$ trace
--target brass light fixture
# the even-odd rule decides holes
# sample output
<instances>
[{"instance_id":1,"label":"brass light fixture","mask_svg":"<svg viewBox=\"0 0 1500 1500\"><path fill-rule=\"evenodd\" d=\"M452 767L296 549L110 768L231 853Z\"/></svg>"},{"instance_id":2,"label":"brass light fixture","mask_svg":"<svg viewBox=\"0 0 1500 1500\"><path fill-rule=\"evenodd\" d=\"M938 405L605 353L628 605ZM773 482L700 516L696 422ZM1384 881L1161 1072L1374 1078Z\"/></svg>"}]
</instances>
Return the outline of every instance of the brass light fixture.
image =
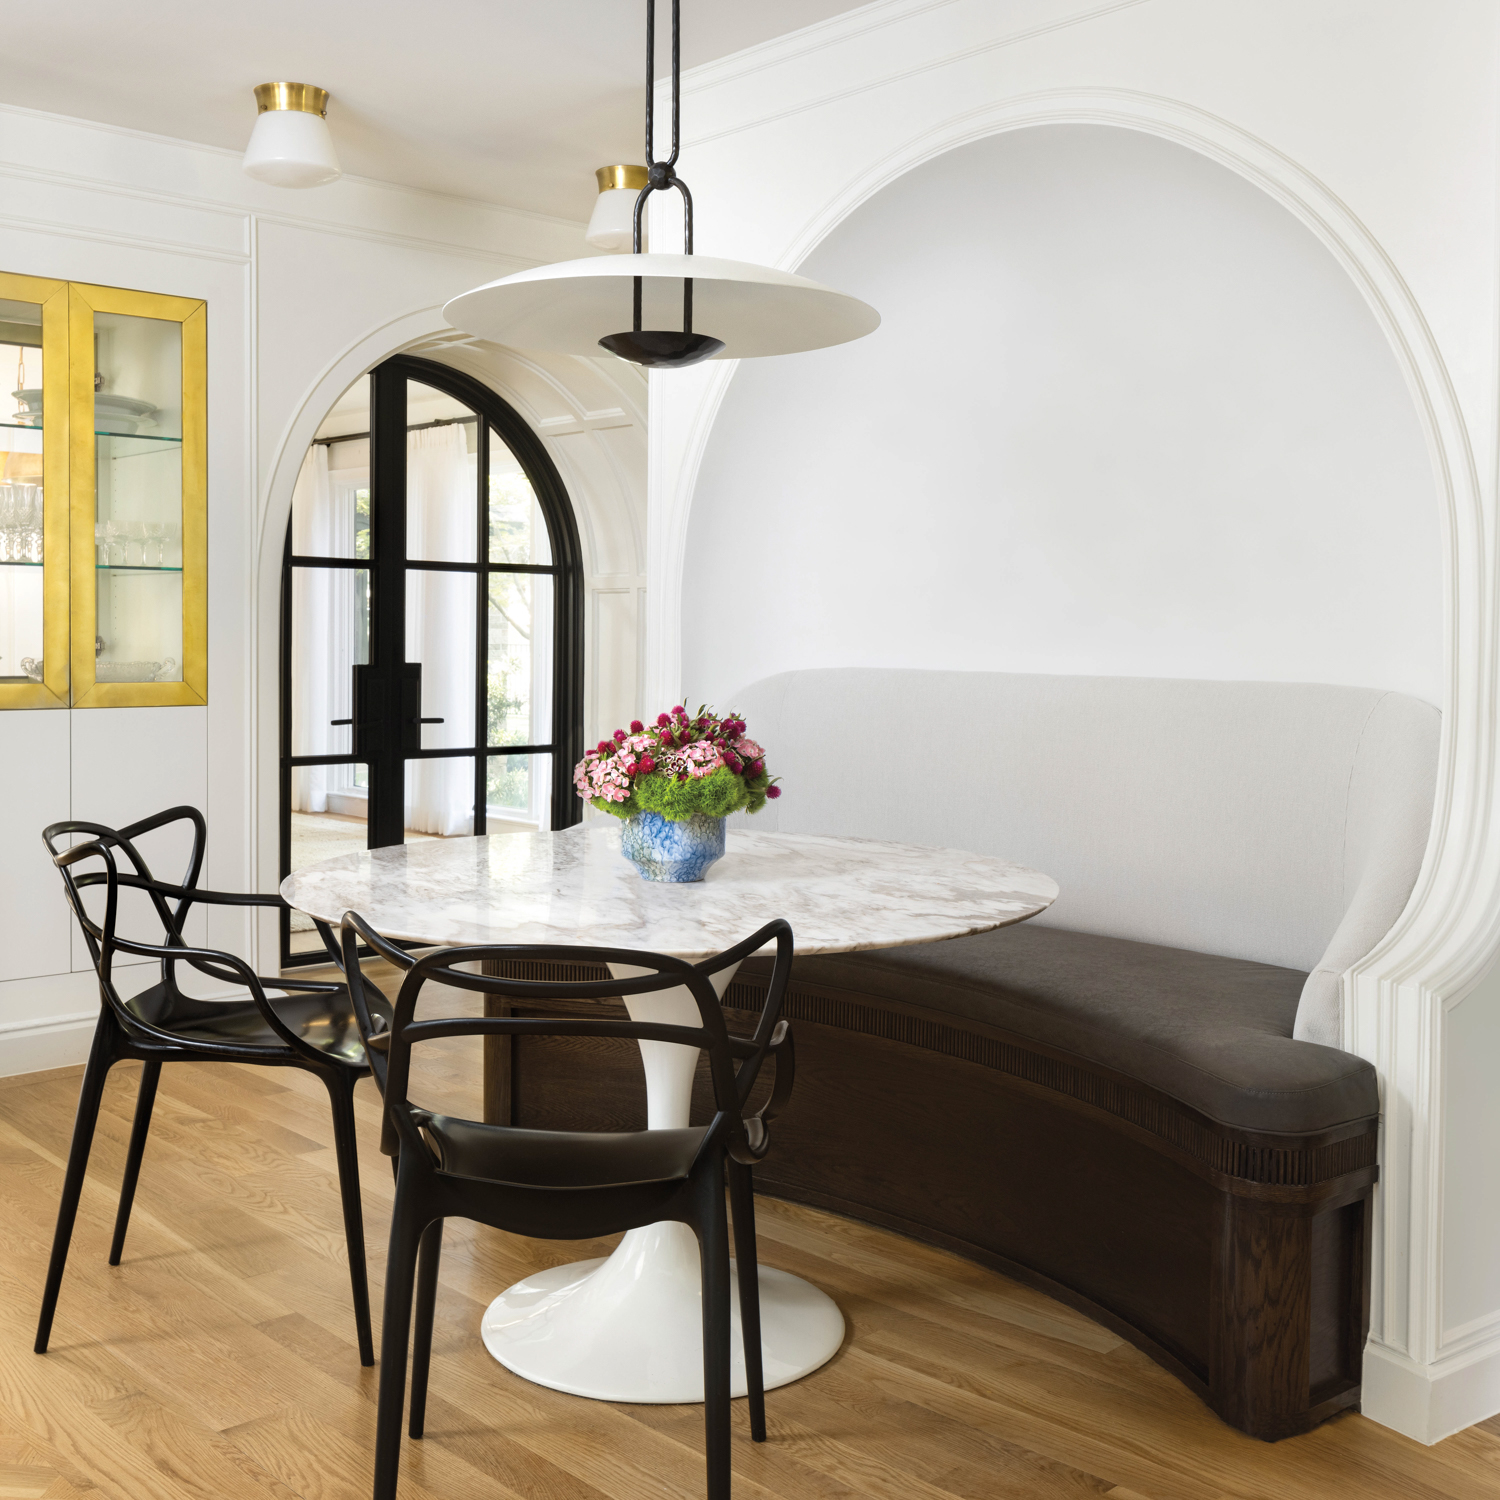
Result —
<instances>
[{"instance_id":1,"label":"brass light fixture","mask_svg":"<svg viewBox=\"0 0 1500 1500\"><path fill-rule=\"evenodd\" d=\"M304 188L333 182L342 174L326 121L328 90L314 85L291 82L259 84L254 91L259 113L244 156L243 170L253 178L279 187Z\"/></svg>"}]
</instances>

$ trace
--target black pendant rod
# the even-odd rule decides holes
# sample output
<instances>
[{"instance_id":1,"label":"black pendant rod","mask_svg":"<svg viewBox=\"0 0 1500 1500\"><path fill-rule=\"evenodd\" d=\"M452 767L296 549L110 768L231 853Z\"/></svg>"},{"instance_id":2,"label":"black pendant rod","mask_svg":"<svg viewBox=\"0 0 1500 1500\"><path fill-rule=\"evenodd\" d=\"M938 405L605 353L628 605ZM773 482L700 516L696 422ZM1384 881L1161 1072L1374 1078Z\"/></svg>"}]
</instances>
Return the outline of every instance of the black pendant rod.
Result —
<instances>
[{"instance_id":1,"label":"black pendant rod","mask_svg":"<svg viewBox=\"0 0 1500 1500\"><path fill-rule=\"evenodd\" d=\"M633 253L641 254L642 218L645 202L652 192L676 187L684 199L685 254L693 254L693 212L691 195L685 183L674 171L680 150L680 0L672 0L672 148L670 156L664 161L656 160L654 150L654 96L655 0L647 0L646 119L646 151L648 180L636 199L633 218Z\"/></svg>"},{"instance_id":2,"label":"black pendant rod","mask_svg":"<svg viewBox=\"0 0 1500 1500\"><path fill-rule=\"evenodd\" d=\"M675 170L680 148L680 0L672 0L672 151L665 160L656 160L654 142L655 0L647 0L646 123L647 180L634 203L632 247L634 255L641 255L644 206L651 193L674 187L682 196L684 211L684 255L691 257L694 249L694 220L692 194ZM694 277L683 276L682 332L643 329L643 276L636 274L633 279L632 330L600 338L600 346L623 358L648 366L681 368L711 357L725 348L724 341L707 334L694 334Z\"/></svg>"}]
</instances>

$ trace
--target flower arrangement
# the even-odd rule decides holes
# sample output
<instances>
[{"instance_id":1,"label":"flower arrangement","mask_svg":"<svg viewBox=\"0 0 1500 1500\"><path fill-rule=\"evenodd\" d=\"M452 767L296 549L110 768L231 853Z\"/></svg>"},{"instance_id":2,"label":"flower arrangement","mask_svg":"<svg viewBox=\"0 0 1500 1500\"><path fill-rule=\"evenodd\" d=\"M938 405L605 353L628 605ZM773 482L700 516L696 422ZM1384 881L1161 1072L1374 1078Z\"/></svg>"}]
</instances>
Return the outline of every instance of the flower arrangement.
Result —
<instances>
[{"instance_id":1,"label":"flower arrangement","mask_svg":"<svg viewBox=\"0 0 1500 1500\"><path fill-rule=\"evenodd\" d=\"M734 714L722 718L704 706L692 717L678 704L648 727L639 720L632 721L629 731L616 730L611 740L601 740L576 766L573 780L579 795L598 809L623 819L649 812L675 822L701 817L721 818L738 811L756 812L782 792L765 768L765 750L746 735L746 724Z\"/></svg>"}]
</instances>

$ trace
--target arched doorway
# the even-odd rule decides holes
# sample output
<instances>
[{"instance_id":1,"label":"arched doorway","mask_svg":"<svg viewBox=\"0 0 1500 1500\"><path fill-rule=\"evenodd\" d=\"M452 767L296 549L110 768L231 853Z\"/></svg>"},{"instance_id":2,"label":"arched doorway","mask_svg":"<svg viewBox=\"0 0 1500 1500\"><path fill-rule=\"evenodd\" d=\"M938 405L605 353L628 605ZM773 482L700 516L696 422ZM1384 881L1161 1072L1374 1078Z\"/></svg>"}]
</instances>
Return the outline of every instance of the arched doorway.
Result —
<instances>
[{"instance_id":1,"label":"arched doorway","mask_svg":"<svg viewBox=\"0 0 1500 1500\"><path fill-rule=\"evenodd\" d=\"M578 820L569 772L582 752L583 571L577 526L566 488L540 441L515 410L477 380L433 361L398 355L351 385L320 427L298 477L283 559L281 642L281 874L348 850L432 838L563 827ZM283 965L323 958L315 933L283 914L281 940Z\"/></svg>"}]
</instances>

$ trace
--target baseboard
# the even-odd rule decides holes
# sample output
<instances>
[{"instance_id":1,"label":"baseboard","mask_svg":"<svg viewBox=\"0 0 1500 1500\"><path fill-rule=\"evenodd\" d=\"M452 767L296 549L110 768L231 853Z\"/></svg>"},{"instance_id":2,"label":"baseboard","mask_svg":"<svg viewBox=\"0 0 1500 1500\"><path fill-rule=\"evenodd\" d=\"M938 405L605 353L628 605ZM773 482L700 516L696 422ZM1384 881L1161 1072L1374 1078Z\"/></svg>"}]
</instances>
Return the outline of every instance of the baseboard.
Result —
<instances>
[{"instance_id":1,"label":"baseboard","mask_svg":"<svg viewBox=\"0 0 1500 1500\"><path fill-rule=\"evenodd\" d=\"M1406 1356L1371 1340L1364 1351L1361 1410L1365 1416L1428 1446L1500 1412L1500 1331L1492 1338L1448 1360L1440 1360L1429 1366L1418 1365Z\"/></svg>"},{"instance_id":2,"label":"baseboard","mask_svg":"<svg viewBox=\"0 0 1500 1500\"><path fill-rule=\"evenodd\" d=\"M0 1076L12 1076L81 1064L87 1060L98 1015L97 1006L85 1012L9 1023L0 1028Z\"/></svg>"}]
</instances>

